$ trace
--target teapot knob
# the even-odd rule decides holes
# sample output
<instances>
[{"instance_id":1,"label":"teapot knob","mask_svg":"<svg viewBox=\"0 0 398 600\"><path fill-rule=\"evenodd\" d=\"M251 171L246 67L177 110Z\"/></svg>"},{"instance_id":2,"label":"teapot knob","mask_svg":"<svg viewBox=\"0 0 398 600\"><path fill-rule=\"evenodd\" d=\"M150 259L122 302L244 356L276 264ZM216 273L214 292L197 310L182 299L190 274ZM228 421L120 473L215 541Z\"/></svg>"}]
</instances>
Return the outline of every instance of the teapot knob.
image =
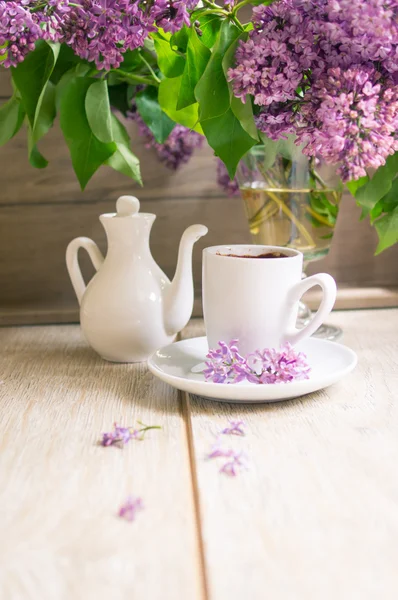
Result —
<instances>
[{"instance_id":1,"label":"teapot knob","mask_svg":"<svg viewBox=\"0 0 398 600\"><path fill-rule=\"evenodd\" d=\"M140 202L136 197L132 196L125 195L120 197L119 198L116 203L116 209L118 218L119 217L131 216L139 212L140 208Z\"/></svg>"}]
</instances>

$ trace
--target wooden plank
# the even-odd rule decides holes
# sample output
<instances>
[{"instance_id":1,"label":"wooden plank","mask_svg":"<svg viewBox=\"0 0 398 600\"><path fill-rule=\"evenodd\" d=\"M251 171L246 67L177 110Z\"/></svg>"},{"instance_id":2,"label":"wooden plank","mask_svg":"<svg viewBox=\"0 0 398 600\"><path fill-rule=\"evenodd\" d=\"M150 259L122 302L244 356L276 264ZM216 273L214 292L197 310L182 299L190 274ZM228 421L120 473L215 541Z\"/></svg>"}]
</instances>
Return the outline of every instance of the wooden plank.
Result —
<instances>
[{"instance_id":1,"label":"wooden plank","mask_svg":"<svg viewBox=\"0 0 398 600\"><path fill-rule=\"evenodd\" d=\"M151 376L143 365L117 365L105 362L94 354L83 341L78 327L60 326L1 330L0 445L2 467L0 473L0 528L6 542L1 545L0 597L11 600L19 598L47 600L76 598L95 599L202 600L204 596L195 519L186 433L177 392ZM162 430L149 432L144 442L133 441L122 449L100 447L98 443L101 432L110 430L115 420L126 425L139 421L162 425ZM132 524L117 518L117 511L130 493L142 497L145 507Z\"/></svg>"},{"instance_id":2,"label":"wooden plank","mask_svg":"<svg viewBox=\"0 0 398 600\"><path fill-rule=\"evenodd\" d=\"M269 598L276 600L313 598L351 600L395 600L398 583L396 540L398 535L398 481L396 475L398 456L398 406L396 400L398 377L396 358L398 350L398 310L335 312L330 320L344 329L344 342L359 354L357 370L335 386L304 398L280 404L262 405L228 405L190 396L193 435L210 597L219 600L262 600ZM204 459L217 433L230 419L244 419L247 424L247 436L233 441L250 454L250 469L233 479L218 473L217 465ZM203 324L199 322L191 325L184 334L189 337L203 334Z\"/></svg>"},{"instance_id":3,"label":"wooden plank","mask_svg":"<svg viewBox=\"0 0 398 600\"><path fill-rule=\"evenodd\" d=\"M335 305L336 310L354 309L387 308L398 307L398 287L368 287L356 288L346 287L348 288L340 287L337 292L337 297ZM303 299L311 310L315 310L320 304L322 297L322 293L319 288L315 288L305 295Z\"/></svg>"},{"instance_id":4,"label":"wooden plank","mask_svg":"<svg viewBox=\"0 0 398 600\"><path fill-rule=\"evenodd\" d=\"M77 309L77 302L66 270L64 257L67 245L75 236L86 235L97 241L102 250L107 251L104 231L98 219L98 214L114 210L114 203L95 203L71 205L65 204L46 206L14 206L0 209L2 232L0 239L0 311L32 311L40 315L46 307L50 312ZM157 213L158 217L154 225L151 246L154 257L170 277L174 274L180 237L187 226L196 222L209 225L210 233L196 245L194 251L194 274L197 291L200 295L201 261L201 248L220 242L227 243L231 238L245 242L244 233L248 237L243 209L239 198L229 201L214 198L206 200L142 201L142 211ZM86 255L82 251L81 256L82 267L87 278L91 277L93 270ZM232 220L230 227L225 228L225 221L218 218L226 208Z\"/></svg>"},{"instance_id":5,"label":"wooden plank","mask_svg":"<svg viewBox=\"0 0 398 600\"><path fill-rule=\"evenodd\" d=\"M309 265L306 273L310 274L324 270L332 275L338 282L352 287L380 286L387 285L398 286L398 244L375 257L374 253L377 246L377 234L375 228L370 226L368 220L360 221L361 210L355 203L354 199L346 195L343 199L330 252L326 258Z\"/></svg>"},{"instance_id":6,"label":"wooden plank","mask_svg":"<svg viewBox=\"0 0 398 600\"><path fill-rule=\"evenodd\" d=\"M94 238L105 253L106 247L105 235L98 219L98 214L114 210L114 200L108 202L67 204L3 206L0 210L1 231L0 242L0 320L3 324L22 323L54 322L54 314L75 313L71 320L75 321L78 307L66 270L64 260L65 249L70 240L82 234ZM220 243L250 243L247 225L240 198L184 199L157 201L143 200L142 207L144 211L158 213L158 218L154 226L151 242L154 257L169 276L173 276L180 237L185 228L194 222L203 223L209 227L209 234L197 243L194 250L194 275L197 300L195 315L201 314L201 248ZM347 201L343 206L343 211L329 257L310 266L306 272L327 271L333 274L340 285L375 286L395 286L398 281L398 246L377 257L373 257L374 243L374 232L369 231L365 223L353 222L358 216L350 211L355 203ZM82 251L81 262L87 278L91 277L93 272L86 255ZM358 236L352 234L353 228L358 228ZM9 317L1 321L1 314Z\"/></svg>"},{"instance_id":7,"label":"wooden plank","mask_svg":"<svg viewBox=\"0 0 398 600\"><path fill-rule=\"evenodd\" d=\"M204 145L202 149L196 150L193 159L176 173L159 163L154 149L148 150L138 133L134 123L124 121L132 137L132 149L141 161L142 177L145 184L143 188L127 177L105 166L100 168L88 185L85 191L81 191L72 168L68 150L58 124L54 127L40 143L40 150L49 160L48 168L41 170L34 169L29 163L27 153L26 131L22 131L5 146L0 148L0 161L2 166L0 204L39 203L51 204L65 202L113 201L121 194L134 194L141 198L165 198L174 199L180 197L206 198L212 196L220 196L220 191L216 182L216 162L209 147Z\"/></svg>"},{"instance_id":8,"label":"wooden plank","mask_svg":"<svg viewBox=\"0 0 398 600\"><path fill-rule=\"evenodd\" d=\"M43 305L35 309L23 305L18 308L10 307L0 308L0 325L16 325L78 323L80 318L78 306L55 309L52 305ZM335 310L382 308L398 307L398 288L339 288L337 294L337 299L335 305ZM315 290L306 294L304 300L311 310L316 310L319 306L322 295ZM203 317L202 304L200 295L200 288L197 287L192 317Z\"/></svg>"},{"instance_id":9,"label":"wooden plank","mask_svg":"<svg viewBox=\"0 0 398 600\"><path fill-rule=\"evenodd\" d=\"M6 69L2 67L0 67L0 98L7 98L11 96L12 92L11 79L9 70Z\"/></svg>"}]
</instances>

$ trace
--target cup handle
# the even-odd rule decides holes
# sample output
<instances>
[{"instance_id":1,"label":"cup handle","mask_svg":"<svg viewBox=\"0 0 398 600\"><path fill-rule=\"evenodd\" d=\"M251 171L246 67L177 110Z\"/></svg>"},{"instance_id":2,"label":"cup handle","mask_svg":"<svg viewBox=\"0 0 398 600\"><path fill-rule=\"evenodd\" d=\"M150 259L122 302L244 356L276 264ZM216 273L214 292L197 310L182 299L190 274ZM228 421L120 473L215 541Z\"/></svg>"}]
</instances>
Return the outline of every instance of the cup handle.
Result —
<instances>
[{"instance_id":1,"label":"cup handle","mask_svg":"<svg viewBox=\"0 0 398 600\"><path fill-rule=\"evenodd\" d=\"M288 300L287 313L289 314L294 305L300 300L304 293L314 286L319 285L323 291L323 297L320 305L315 315L307 326L301 329L294 328L286 333L283 340L294 345L306 338L310 336L321 326L325 319L332 310L336 299L336 284L334 280L329 274L321 273L303 279L292 287L288 295Z\"/></svg>"}]
</instances>

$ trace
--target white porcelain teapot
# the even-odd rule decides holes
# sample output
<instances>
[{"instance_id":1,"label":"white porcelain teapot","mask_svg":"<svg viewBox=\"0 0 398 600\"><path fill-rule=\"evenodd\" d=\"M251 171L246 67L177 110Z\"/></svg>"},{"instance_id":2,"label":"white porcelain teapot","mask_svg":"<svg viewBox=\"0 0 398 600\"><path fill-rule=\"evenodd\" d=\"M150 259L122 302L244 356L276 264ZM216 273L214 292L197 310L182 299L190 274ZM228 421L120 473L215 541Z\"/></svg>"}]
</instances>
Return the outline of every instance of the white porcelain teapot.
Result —
<instances>
[{"instance_id":1,"label":"white porcelain teapot","mask_svg":"<svg viewBox=\"0 0 398 600\"><path fill-rule=\"evenodd\" d=\"M100 220L106 232L108 243L108 250L105 260L94 241L85 237L75 238L68 246L66 254L67 268L80 305L81 327L88 342L104 359L115 362L137 362L146 360L152 352L172 341L188 322L192 313L194 297L192 270L192 252L194 243L209 230L204 225L193 225L184 232L180 243L176 273L171 283L153 259L149 245L150 231L156 216L148 213L139 213L140 204L137 198L130 196L121 196L116 203L116 213L100 215ZM84 248L88 253L97 272L86 287L78 263L78 248Z\"/></svg>"}]
</instances>

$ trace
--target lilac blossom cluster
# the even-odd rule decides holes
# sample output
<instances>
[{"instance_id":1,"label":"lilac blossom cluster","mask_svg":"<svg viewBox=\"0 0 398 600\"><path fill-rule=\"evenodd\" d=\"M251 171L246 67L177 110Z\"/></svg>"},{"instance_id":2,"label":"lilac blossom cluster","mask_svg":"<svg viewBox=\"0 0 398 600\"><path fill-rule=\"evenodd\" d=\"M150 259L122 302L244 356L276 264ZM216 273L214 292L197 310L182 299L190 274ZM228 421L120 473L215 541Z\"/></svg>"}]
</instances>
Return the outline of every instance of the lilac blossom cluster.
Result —
<instances>
[{"instance_id":1,"label":"lilac blossom cluster","mask_svg":"<svg viewBox=\"0 0 398 600\"><path fill-rule=\"evenodd\" d=\"M332 164L339 165L343 180L356 179L366 174L367 167L376 168L384 163L388 156L398 150L397 126L398 118L398 0L324 0L279 0L272 5L255 7L253 11L254 28L247 42L241 42L236 54L236 65L228 74L236 96L245 101L250 94L259 108L256 118L257 127L269 137L276 140L292 133L297 135L297 144L304 144L304 153L310 156L319 155Z\"/></svg>"},{"instance_id":2,"label":"lilac blossom cluster","mask_svg":"<svg viewBox=\"0 0 398 600\"><path fill-rule=\"evenodd\" d=\"M122 447L133 439L139 440L143 440L146 432L152 429L160 429L160 426L148 426L143 423L139 422L138 423L140 427L136 428L132 427L123 427L115 423L112 431L103 433L102 436L101 445L105 447L114 445Z\"/></svg>"},{"instance_id":3,"label":"lilac blossom cluster","mask_svg":"<svg viewBox=\"0 0 398 600\"><path fill-rule=\"evenodd\" d=\"M256 384L266 384L287 383L297 380L308 379L311 369L304 353L295 351L293 347L288 343L279 350L273 349L258 350L244 358L239 352L238 340L232 340L229 345L220 340L219 348L210 350L206 357L206 368L203 372L206 380L210 380L214 383L237 383L244 381Z\"/></svg>"},{"instance_id":4,"label":"lilac blossom cluster","mask_svg":"<svg viewBox=\"0 0 398 600\"><path fill-rule=\"evenodd\" d=\"M151 131L142 119L134 107L133 110L129 115L138 125L139 133L145 141L146 149L154 148L159 159L168 169L176 170L182 165L187 163L192 156L195 149L202 146L204 139L202 135L181 125L176 124L164 143L157 143Z\"/></svg>"},{"instance_id":5,"label":"lilac blossom cluster","mask_svg":"<svg viewBox=\"0 0 398 600\"><path fill-rule=\"evenodd\" d=\"M3 1L0 1L0 64L6 67L15 66L25 58L26 54L33 50L35 46L35 42L39 39L41 32L40 26L30 13L24 7L22 3Z\"/></svg>"},{"instance_id":6,"label":"lilac blossom cluster","mask_svg":"<svg viewBox=\"0 0 398 600\"><path fill-rule=\"evenodd\" d=\"M189 17L188 10L196 6L197 0L152 0L148 2L144 0L76 0L72 3L68 0L22 0L18 2L0 0L0 48L0 59L5 67L16 66L34 46L38 39L68 44L81 59L95 62L97 68L108 70L120 67L125 52L143 46L146 38L158 26L173 33L182 28L184 24L189 25Z\"/></svg>"}]
</instances>

